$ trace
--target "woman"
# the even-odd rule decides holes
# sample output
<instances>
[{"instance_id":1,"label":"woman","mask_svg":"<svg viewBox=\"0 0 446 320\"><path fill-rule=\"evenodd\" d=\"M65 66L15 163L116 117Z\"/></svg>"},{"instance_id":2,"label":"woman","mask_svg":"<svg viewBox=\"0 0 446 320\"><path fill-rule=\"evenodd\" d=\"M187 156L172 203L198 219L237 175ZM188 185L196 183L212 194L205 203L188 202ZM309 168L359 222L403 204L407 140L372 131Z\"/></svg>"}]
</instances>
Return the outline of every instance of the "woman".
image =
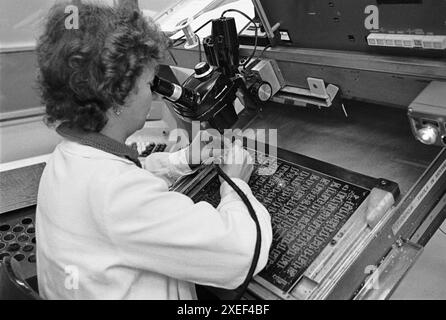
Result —
<instances>
[{"instance_id":1,"label":"woman","mask_svg":"<svg viewBox=\"0 0 446 320\"><path fill-rule=\"evenodd\" d=\"M190 150L186 149L173 153L156 153L146 158L144 169L138 166L137 155L124 144L128 137L143 126L151 106L152 95L150 84L154 77L156 66L166 48L166 39L154 24L144 18L137 12L91 4L79 4L79 29L66 29L64 23L67 16L64 4L57 4L50 11L44 33L39 40L37 48L40 87L47 114L46 120L65 138L55 149L47 164L40 182L37 210L37 268L40 294L47 299L196 299L194 283L233 289L242 283L251 264L256 236L255 227L243 202L227 183L223 183L220 190L222 200L217 209L205 202L195 203L185 195L168 191L168 187L179 177L191 171L187 161ZM265 266L272 237L269 213L253 196L247 184L252 169L248 163L248 156L242 149L233 147L228 154L242 154L242 164L222 165L223 169L247 195L257 213L262 229L262 249L256 273Z\"/></svg>"}]
</instances>

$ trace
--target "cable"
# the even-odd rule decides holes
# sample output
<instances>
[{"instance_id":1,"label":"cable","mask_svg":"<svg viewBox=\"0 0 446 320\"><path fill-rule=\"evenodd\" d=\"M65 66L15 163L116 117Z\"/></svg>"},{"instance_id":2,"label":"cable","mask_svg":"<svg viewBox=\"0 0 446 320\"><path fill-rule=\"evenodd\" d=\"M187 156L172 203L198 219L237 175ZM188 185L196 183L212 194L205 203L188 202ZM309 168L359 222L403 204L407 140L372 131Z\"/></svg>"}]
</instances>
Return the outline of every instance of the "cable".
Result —
<instances>
[{"instance_id":1,"label":"cable","mask_svg":"<svg viewBox=\"0 0 446 320\"><path fill-rule=\"evenodd\" d=\"M236 9L228 9L224 11L223 11L221 15L221 17L225 17L223 16L228 12L236 12L242 15L246 18L254 25L255 29L255 38L254 47L252 52L248 59L247 59L243 65L243 69L245 69L250 60L254 57L255 54L257 49L258 33L258 27L254 20L248 16L248 15L241 11Z\"/></svg>"},{"instance_id":2,"label":"cable","mask_svg":"<svg viewBox=\"0 0 446 320\"><path fill-rule=\"evenodd\" d=\"M263 56L264 53L267 49L272 47L269 43L268 45L264 47L264 48L261 52L259 56L253 61L247 65L247 66L251 64L255 65L258 61L260 61ZM244 69L243 71L242 69L242 74L244 75L247 80L249 80L250 76L251 77L255 75L251 73L247 71L249 70Z\"/></svg>"},{"instance_id":3,"label":"cable","mask_svg":"<svg viewBox=\"0 0 446 320\"><path fill-rule=\"evenodd\" d=\"M271 44L268 44L268 46L267 44L261 52L258 58L258 59L262 58L263 55L267 49L272 47Z\"/></svg>"},{"instance_id":4,"label":"cable","mask_svg":"<svg viewBox=\"0 0 446 320\"><path fill-rule=\"evenodd\" d=\"M445 235L446 237L446 233L440 226L439 231Z\"/></svg>"},{"instance_id":5,"label":"cable","mask_svg":"<svg viewBox=\"0 0 446 320\"><path fill-rule=\"evenodd\" d=\"M254 221L256 226L256 240L254 253L251 265L247 275L243 283L235 290L237 291L236 300L240 300L243 294L246 290L252 278L258 263L259 258L260 254L261 244L261 231L259 221L254 209L251 204L247 197L241 190L218 165L215 165L218 174L230 185L239 196L247 207L248 210L251 217Z\"/></svg>"},{"instance_id":6,"label":"cable","mask_svg":"<svg viewBox=\"0 0 446 320\"><path fill-rule=\"evenodd\" d=\"M212 22L213 19L209 19L208 21L201 26L196 30L194 32L196 33L202 29L204 27L211 22Z\"/></svg>"}]
</instances>

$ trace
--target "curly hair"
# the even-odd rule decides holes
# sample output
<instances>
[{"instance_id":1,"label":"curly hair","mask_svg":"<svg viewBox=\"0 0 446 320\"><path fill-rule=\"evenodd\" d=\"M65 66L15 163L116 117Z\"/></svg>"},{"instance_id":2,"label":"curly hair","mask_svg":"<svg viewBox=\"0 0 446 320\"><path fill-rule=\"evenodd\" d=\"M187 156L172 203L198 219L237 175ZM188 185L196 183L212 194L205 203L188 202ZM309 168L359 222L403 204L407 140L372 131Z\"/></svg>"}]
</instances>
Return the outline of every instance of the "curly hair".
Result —
<instances>
[{"instance_id":1,"label":"curly hair","mask_svg":"<svg viewBox=\"0 0 446 320\"><path fill-rule=\"evenodd\" d=\"M122 105L134 86L136 80L147 66L162 60L168 44L168 39L151 19L143 17L140 12L123 7L109 7L104 5L89 3L81 3L77 1L76 5L78 9L78 29L66 29L65 22L71 13L65 13L65 9L70 3L57 3L51 8L47 18L44 33L39 39L36 50L39 70L37 79L43 102L46 106L45 123L50 126L64 122L81 130L100 132L107 122L106 110Z\"/></svg>"}]
</instances>

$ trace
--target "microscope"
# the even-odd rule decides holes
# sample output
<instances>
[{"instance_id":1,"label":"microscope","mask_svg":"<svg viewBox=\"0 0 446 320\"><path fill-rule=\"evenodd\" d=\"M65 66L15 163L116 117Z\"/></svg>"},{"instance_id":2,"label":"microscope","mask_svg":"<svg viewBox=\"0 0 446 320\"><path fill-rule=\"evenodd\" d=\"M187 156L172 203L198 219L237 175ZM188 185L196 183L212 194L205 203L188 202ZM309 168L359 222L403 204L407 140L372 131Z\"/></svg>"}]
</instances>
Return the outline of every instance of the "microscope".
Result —
<instances>
[{"instance_id":1,"label":"microscope","mask_svg":"<svg viewBox=\"0 0 446 320\"><path fill-rule=\"evenodd\" d=\"M240 70L239 61L239 45L237 31L234 18L221 17L212 21L212 34L203 40L203 44L207 62L200 62L195 66L193 74L180 86L165 79L155 76L151 89L165 98L170 104L177 115L186 122L199 121L201 129L215 128L222 134L226 130L237 124L238 116L234 106L234 102L238 95L243 96L246 107L255 109L254 105L255 99L252 94L253 90L259 91L261 79L254 77L245 77L241 74L247 70ZM260 226L255 212L247 197L239 188L223 171L219 166L215 165L214 167L218 175L224 179L237 193L245 204L256 226L257 236L252 262L244 283L238 288L232 291L228 290L218 289L220 296L225 296L225 299L240 299L247 288L258 262L260 253L261 237ZM257 96L263 98L265 94Z\"/></svg>"},{"instance_id":2,"label":"microscope","mask_svg":"<svg viewBox=\"0 0 446 320\"><path fill-rule=\"evenodd\" d=\"M202 129L211 128L217 129L220 133L236 124L238 117L233 103L238 96L243 98L246 108L257 109L256 105L269 99L272 95L269 89L269 84L256 75L248 75L249 69L240 66L238 37L234 17L223 17L212 20L212 34L203 40L203 45L207 61L202 61L196 64L193 73L181 86L156 76L151 89L164 97L170 104L179 117L187 122L199 121Z\"/></svg>"}]
</instances>

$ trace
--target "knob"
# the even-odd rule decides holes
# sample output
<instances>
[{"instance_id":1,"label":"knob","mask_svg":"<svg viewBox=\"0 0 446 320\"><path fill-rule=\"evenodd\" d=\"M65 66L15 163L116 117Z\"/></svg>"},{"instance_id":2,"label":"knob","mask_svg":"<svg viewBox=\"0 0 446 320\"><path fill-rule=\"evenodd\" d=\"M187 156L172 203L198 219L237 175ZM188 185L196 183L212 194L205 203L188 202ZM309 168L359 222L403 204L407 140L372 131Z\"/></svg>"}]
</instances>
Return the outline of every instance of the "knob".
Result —
<instances>
[{"instance_id":1,"label":"knob","mask_svg":"<svg viewBox=\"0 0 446 320\"><path fill-rule=\"evenodd\" d=\"M267 101L271 98L272 94L272 89L271 85L267 82L263 81L259 81L259 82L254 83L250 89L251 93L252 94L259 100L262 102L266 102Z\"/></svg>"},{"instance_id":2,"label":"knob","mask_svg":"<svg viewBox=\"0 0 446 320\"><path fill-rule=\"evenodd\" d=\"M417 131L417 137L419 141L425 144L430 145L435 144L437 140L438 134L438 130L434 127L430 125L427 125Z\"/></svg>"},{"instance_id":3,"label":"knob","mask_svg":"<svg viewBox=\"0 0 446 320\"><path fill-rule=\"evenodd\" d=\"M195 73L194 77L197 78L202 78L208 75L212 72L212 67L206 62L200 62L195 66L194 71L195 69Z\"/></svg>"}]
</instances>

